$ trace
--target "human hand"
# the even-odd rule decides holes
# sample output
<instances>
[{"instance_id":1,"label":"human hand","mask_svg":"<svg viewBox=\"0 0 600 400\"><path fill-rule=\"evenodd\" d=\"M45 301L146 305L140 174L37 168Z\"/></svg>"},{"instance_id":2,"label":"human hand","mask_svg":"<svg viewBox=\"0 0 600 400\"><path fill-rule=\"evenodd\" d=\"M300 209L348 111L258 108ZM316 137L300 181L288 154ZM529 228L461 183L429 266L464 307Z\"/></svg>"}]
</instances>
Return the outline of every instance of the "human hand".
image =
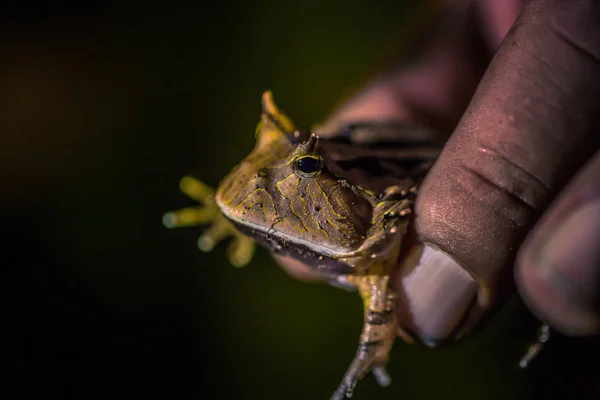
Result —
<instances>
[{"instance_id":1,"label":"human hand","mask_svg":"<svg viewBox=\"0 0 600 400\"><path fill-rule=\"evenodd\" d=\"M600 4L591 0L566 2L558 0L516 1L472 1L455 1L445 6L436 33L418 56L400 70L381 77L345 105L326 122L327 130L350 122L371 119L407 119L452 133L441 155L423 183L417 198L415 228L424 246L414 245L408 258L399 267L393 284L400 293L399 322L427 341L457 339L469 333L487 311L502 300L510 288L514 271L519 292L532 311L556 330L569 335L600 334L600 127ZM296 277L311 277L309 270L293 260L278 259ZM495 54L492 60L485 56Z\"/></svg>"}]
</instances>

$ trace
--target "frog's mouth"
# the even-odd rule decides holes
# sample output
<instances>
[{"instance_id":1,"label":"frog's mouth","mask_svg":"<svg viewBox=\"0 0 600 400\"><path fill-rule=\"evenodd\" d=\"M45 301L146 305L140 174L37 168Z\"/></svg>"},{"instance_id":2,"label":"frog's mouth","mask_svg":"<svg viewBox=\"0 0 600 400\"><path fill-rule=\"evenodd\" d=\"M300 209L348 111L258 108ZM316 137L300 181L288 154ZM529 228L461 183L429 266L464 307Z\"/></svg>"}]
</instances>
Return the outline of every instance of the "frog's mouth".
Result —
<instances>
[{"instance_id":1,"label":"frog's mouth","mask_svg":"<svg viewBox=\"0 0 600 400\"><path fill-rule=\"evenodd\" d=\"M340 275L353 273L354 269L348 264L322 252L319 252L305 244L296 242L292 245L289 241L277 234L271 229L267 230L232 220L225 215L226 218L234 225L236 229L252 238L260 245L277 254L291 257L305 264L321 273L326 274Z\"/></svg>"}]
</instances>

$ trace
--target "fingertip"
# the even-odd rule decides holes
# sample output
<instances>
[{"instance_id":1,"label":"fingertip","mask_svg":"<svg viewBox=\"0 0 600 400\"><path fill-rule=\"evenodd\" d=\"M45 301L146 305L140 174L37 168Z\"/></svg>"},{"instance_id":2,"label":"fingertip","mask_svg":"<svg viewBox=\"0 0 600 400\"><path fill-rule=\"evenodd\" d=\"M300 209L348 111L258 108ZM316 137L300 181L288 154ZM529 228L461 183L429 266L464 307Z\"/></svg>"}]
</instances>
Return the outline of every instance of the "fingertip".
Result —
<instances>
[{"instance_id":1,"label":"fingertip","mask_svg":"<svg viewBox=\"0 0 600 400\"><path fill-rule=\"evenodd\" d=\"M515 275L518 290L524 301L537 316L562 333L573 336L583 336L600 334L600 248L599 244L600 232L600 153L597 153L563 190L527 237L518 254Z\"/></svg>"},{"instance_id":2,"label":"fingertip","mask_svg":"<svg viewBox=\"0 0 600 400\"><path fill-rule=\"evenodd\" d=\"M549 324L556 330L563 334L570 336L587 336L600 334L600 309L599 304L600 298L598 276L600 272L600 264L588 267L581 258L573 257L569 263L557 256L556 252L564 249L549 249L544 246L544 238L536 237L543 234L537 231L532 239L525 243L517 261L515 272L515 279L518 291L525 304L539 319ZM577 244L570 241L565 243L564 247L569 247L577 251Z\"/></svg>"}]
</instances>

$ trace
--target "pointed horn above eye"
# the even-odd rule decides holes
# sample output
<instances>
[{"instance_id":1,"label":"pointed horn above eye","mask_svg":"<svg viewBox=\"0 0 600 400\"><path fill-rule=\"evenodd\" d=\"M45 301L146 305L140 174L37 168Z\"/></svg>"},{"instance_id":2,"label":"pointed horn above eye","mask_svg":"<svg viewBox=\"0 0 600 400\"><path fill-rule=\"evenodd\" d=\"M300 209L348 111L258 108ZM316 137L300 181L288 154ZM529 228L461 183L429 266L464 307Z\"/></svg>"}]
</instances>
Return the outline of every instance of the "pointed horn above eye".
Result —
<instances>
[{"instance_id":1,"label":"pointed horn above eye","mask_svg":"<svg viewBox=\"0 0 600 400\"><path fill-rule=\"evenodd\" d=\"M316 151L319 139L317 135L313 133L304 145L304 150L309 153Z\"/></svg>"},{"instance_id":2,"label":"pointed horn above eye","mask_svg":"<svg viewBox=\"0 0 600 400\"><path fill-rule=\"evenodd\" d=\"M262 116L261 120L262 124L262 129L268 129L270 130L274 128L282 133L287 134L291 133L296 130L294 125L290 118L280 111L274 101L273 96L271 91L265 91L262 96Z\"/></svg>"}]
</instances>

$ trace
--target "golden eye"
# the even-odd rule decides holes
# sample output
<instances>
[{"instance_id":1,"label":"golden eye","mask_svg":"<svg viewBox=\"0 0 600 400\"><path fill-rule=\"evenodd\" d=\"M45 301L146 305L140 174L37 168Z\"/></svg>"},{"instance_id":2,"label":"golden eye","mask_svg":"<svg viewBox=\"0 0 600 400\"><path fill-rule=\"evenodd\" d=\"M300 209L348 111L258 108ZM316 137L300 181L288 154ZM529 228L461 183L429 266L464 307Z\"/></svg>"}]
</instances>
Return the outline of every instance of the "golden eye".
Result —
<instances>
[{"instance_id":1,"label":"golden eye","mask_svg":"<svg viewBox=\"0 0 600 400\"><path fill-rule=\"evenodd\" d=\"M294 161L294 169L297 174L302 177L308 178L316 176L323 168L323 161L321 157L312 155L298 156Z\"/></svg>"}]
</instances>

